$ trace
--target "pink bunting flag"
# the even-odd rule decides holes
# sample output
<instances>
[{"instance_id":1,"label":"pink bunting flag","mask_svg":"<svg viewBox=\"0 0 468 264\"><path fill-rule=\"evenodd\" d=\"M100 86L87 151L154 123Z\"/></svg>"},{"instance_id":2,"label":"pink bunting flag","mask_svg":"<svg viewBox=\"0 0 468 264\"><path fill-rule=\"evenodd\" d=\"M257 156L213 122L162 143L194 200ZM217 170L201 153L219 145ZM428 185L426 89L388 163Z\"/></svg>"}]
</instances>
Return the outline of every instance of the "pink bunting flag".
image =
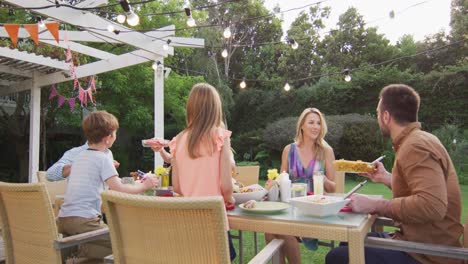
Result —
<instances>
[{"instance_id":1,"label":"pink bunting flag","mask_svg":"<svg viewBox=\"0 0 468 264\"><path fill-rule=\"evenodd\" d=\"M60 95L58 99L58 108L60 108L63 104L65 100L65 97L61 95Z\"/></svg>"},{"instance_id":2,"label":"pink bunting flag","mask_svg":"<svg viewBox=\"0 0 468 264\"><path fill-rule=\"evenodd\" d=\"M81 104L82 106L83 104L84 99L83 98L84 94L83 90L79 84L78 83L79 88L77 89L79 89L78 94L78 99L80 100Z\"/></svg>"},{"instance_id":3,"label":"pink bunting flag","mask_svg":"<svg viewBox=\"0 0 468 264\"><path fill-rule=\"evenodd\" d=\"M88 95L87 91L86 91L82 89L83 91L83 101L82 101L84 105L88 106L87 105L87 97L88 99L87 93Z\"/></svg>"},{"instance_id":4,"label":"pink bunting flag","mask_svg":"<svg viewBox=\"0 0 468 264\"><path fill-rule=\"evenodd\" d=\"M75 103L76 97L72 98L69 98L68 101L69 107L70 105L70 110L73 111L75 107Z\"/></svg>"},{"instance_id":5,"label":"pink bunting flag","mask_svg":"<svg viewBox=\"0 0 468 264\"><path fill-rule=\"evenodd\" d=\"M87 91L91 102L94 103L95 103L92 95L92 89L89 88Z\"/></svg>"},{"instance_id":6,"label":"pink bunting flag","mask_svg":"<svg viewBox=\"0 0 468 264\"><path fill-rule=\"evenodd\" d=\"M56 96L58 95L58 92L57 92L55 84L53 84L51 90L49 97L49 100L51 100Z\"/></svg>"},{"instance_id":7,"label":"pink bunting flag","mask_svg":"<svg viewBox=\"0 0 468 264\"><path fill-rule=\"evenodd\" d=\"M96 92L96 88L94 76L92 76L91 79L90 87L88 89L90 88L94 90L94 92Z\"/></svg>"},{"instance_id":8,"label":"pink bunting flag","mask_svg":"<svg viewBox=\"0 0 468 264\"><path fill-rule=\"evenodd\" d=\"M77 78L74 78L73 90L77 90L75 89L80 87L80 86L79 82Z\"/></svg>"},{"instance_id":9,"label":"pink bunting flag","mask_svg":"<svg viewBox=\"0 0 468 264\"><path fill-rule=\"evenodd\" d=\"M65 61L72 64L71 67L73 64L72 59L72 55L70 47L68 46L67 50L66 51L66 59Z\"/></svg>"}]
</instances>

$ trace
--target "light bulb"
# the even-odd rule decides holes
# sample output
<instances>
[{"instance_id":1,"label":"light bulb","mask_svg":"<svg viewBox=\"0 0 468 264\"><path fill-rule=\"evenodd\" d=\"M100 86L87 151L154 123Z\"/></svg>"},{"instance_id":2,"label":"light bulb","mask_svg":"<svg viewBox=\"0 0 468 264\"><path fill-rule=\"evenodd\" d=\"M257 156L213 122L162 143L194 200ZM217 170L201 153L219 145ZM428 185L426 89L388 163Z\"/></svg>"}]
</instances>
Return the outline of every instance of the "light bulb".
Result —
<instances>
[{"instance_id":1,"label":"light bulb","mask_svg":"<svg viewBox=\"0 0 468 264\"><path fill-rule=\"evenodd\" d=\"M153 70L157 70L158 67L158 63L156 62L155 61L152 65Z\"/></svg>"},{"instance_id":2,"label":"light bulb","mask_svg":"<svg viewBox=\"0 0 468 264\"><path fill-rule=\"evenodd\" d=\"M286 91L289 91L290 90L290 86L287 82L284 87L285 92Z\"/></svg>"},{"instance_id":3,"label":"light bulb","mask_svg":"<svg viewBox=\"0 0 468 264\"><path fill-rule=\"evenodd\" d=\"M299 46L297 42L295 41L294 41L291 46L293 50L296 50Z\"/></svg>"},{"instance_id":4,"label":"light bulb","mask_svg":"<svg viewBox=\"0 0 468 264\"><path fill-rule=\"evenodd\" d=\"M112 26L111 24L107 26L107 30L110 32L114 32L115 29L113 25Z\"/></svg>"},{"instance_id":5,"label":"light bulb","mask_svg":"<svg viewBox=\"0 0 468 264\"><path fill-rule=\"evenodd\" d=\"M350 82L352 78L350 74L346 74L348 75L345 75L344 79L346 82Z\"/></svg>"},{"instance_id":6,"label":"light bulb","mask_svg":"<svg viewBox=\"0 0 468 264\"><path fill-rule=\"evenodd\" d=\"M227 49L224 49L221 54L223 58L226 58L228 56L228 52Z\"/></svg>"},{"instance_id":7,"label":"light bulb","mask_svg":"<svg viewBox=\"0 0 468 264\"><path fill-rule=\"evenodd\" d=\"M187 25L190 27L192 27L196 26L196 23L194 19L192 18L194 17L189 16L191 17L188 17L187 21Z\"/></svg>"},{"instance_id":8,"label":"light bulb","mask_svg":"<svg viewBox=\"0 0 468 264\"><path fill-rule=\"evenodd\" d=\"M128 13L127 14L127 23L131 26L135 26L139 24L139 19L138 15L137 15L132 11Z\"/></svg>"},{"instance_id":9,"label":"light bulb","mask_svg":"<svg viewBox=\"0 0 468 264\"><path fill-rule=\"evenodd\" d=\"M40 20L38 23L39 28L44 29L46 26L44 22L42 21L44 20Z\"/></svg>"},{"instance_id":10,"label":"light bulb","mask_svg":"<svg viewBox=\"0 0 468 264\"><path fill-rule=\"evenodd\" d=\"M125 22L126 18L127 17L123 14L119 14L117 17L117 21L122 24Z\"/></svg>"},{"instance_id":11,"label":"light bulb","mask_svg":"<svg viewBox=\"0 0 468 264\"><path fill-rule=\"evenodd\" d=\"M231 36L232 35L229 27L225 28L225 29L223 33L224 38L230 38Z\"/></svg>"},{"instance_id":12,"label":"light bulb","mask_svg":"<svg viewBox=\"0 0 468 264\"><path fill-rule=\"evenodd\" d=\"M246 85L245 80L241 80L243 81L240 83L240 88L242 89L246 88Z\"/></svg>"}]
</instances>

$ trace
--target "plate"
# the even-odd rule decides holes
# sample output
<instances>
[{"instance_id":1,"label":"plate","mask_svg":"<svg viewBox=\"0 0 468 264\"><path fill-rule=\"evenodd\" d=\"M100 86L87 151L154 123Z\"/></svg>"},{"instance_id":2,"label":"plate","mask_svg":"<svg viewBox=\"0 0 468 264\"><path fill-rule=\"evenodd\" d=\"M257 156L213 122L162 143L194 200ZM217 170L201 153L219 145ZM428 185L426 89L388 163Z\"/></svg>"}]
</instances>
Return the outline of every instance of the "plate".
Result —
<instances>
[{"instance_id":1,"label":"plate","mask_svg":"<svg viewBox=\"0 0 468 264\"><path fill-rule=\"evenodd\" d=\"M250 212L260 213L264 213L279 212L285 210L289 208L289 204L280 202L271 202L266 201L262 202L257 202L255 208L245 208L243 203L238 206L243 210Z\"/></svg>"}]
</instances>

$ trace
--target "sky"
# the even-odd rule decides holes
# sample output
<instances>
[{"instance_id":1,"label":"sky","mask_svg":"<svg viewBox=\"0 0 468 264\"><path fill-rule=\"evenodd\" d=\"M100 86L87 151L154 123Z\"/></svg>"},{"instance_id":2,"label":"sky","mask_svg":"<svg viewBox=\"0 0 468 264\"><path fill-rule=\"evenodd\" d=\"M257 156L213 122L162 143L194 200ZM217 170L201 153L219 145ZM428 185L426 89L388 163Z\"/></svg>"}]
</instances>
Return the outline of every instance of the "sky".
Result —
<instances>
[{"instance_id":1,"label":"sky","mask_svg":"<svg viewBox=\"0 0 468 264\"><path fill-rule=\"evenodd\" d=\"M320 5L331 7L331 13L327 23L328 28L334 28L338 20L340 14L344 13L349 7L356 7L366 22L377 20L367 25L378 28L378 33L383 34L394 44L405 34L411 34L416 41L423 40L426 35L430 35L443 30L447 33L450 29L449 25L450 19L450 4L451 0L328 0ZM278 4L282 11L314 3L319 0L264 0L267 8L271 10ZM286 32L290 25L297 16L301 10L283 13L283 31ZM393 10L395 14L394 19L390 19L389 13ZM309 7L302 9L307 11Z\"/></svg>"}]
</instances>

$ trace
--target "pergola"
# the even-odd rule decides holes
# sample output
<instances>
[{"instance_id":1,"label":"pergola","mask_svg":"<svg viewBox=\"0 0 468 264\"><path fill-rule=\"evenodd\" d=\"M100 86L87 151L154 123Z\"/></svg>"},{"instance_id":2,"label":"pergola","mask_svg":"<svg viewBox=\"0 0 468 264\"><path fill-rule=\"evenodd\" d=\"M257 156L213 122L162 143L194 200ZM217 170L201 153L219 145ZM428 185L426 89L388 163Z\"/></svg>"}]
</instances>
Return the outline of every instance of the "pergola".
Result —
<instances>
[{"instance_id":1,"label":"pergola","mask_svg":"<svg viewBox=\"0 0 468 264\"><path fill-rule=\"evenodd\" d=\"M72 51L96 58L96 61L75 67L76 78L81 78L111 71L151 61L159 61L163 63L166 57L174 54L174 47L204 47L204 39L174 37L176 27L172 25L156 30L143 33L134 31L118 23L100 17L90 12L64 7L54 8L30 10L55 21L76 26L85 29L84 31L67 31L68 43L64 42L65 31L59 31L60 40L58 44L47 30L39 31L39 41L65 49L69 46ZM29 164L29 182L37 182L36 173L39 167L40 129L40 109L41 87L47 87L53 84L73 80L69 73L69 64L63 61L0 46L0 96L28 90L31 92L30 109ZM155 136L164 138L164 68L161 64L154 73L154 124ZM134 51L118 55L81 44L80 42L116 43L129 45L135 47ZM51 2L44 0L4 0L10 4L21 7L36 7L49 6ZM86 7L90 8L108 4L108 0L85 0L75 6L80 7ZM113 25L115 30L132 32L117 34L106 30L109 24ZM30 36L26 30L21 28L17 38L26 38ZM172 42L170 48L164 51L163 46L170 37ZM162 164L162 159L159 154L155 154L155 165ZM5 29L0 26L0 37L9 37Z\"/></svg>"}]
</instances>

